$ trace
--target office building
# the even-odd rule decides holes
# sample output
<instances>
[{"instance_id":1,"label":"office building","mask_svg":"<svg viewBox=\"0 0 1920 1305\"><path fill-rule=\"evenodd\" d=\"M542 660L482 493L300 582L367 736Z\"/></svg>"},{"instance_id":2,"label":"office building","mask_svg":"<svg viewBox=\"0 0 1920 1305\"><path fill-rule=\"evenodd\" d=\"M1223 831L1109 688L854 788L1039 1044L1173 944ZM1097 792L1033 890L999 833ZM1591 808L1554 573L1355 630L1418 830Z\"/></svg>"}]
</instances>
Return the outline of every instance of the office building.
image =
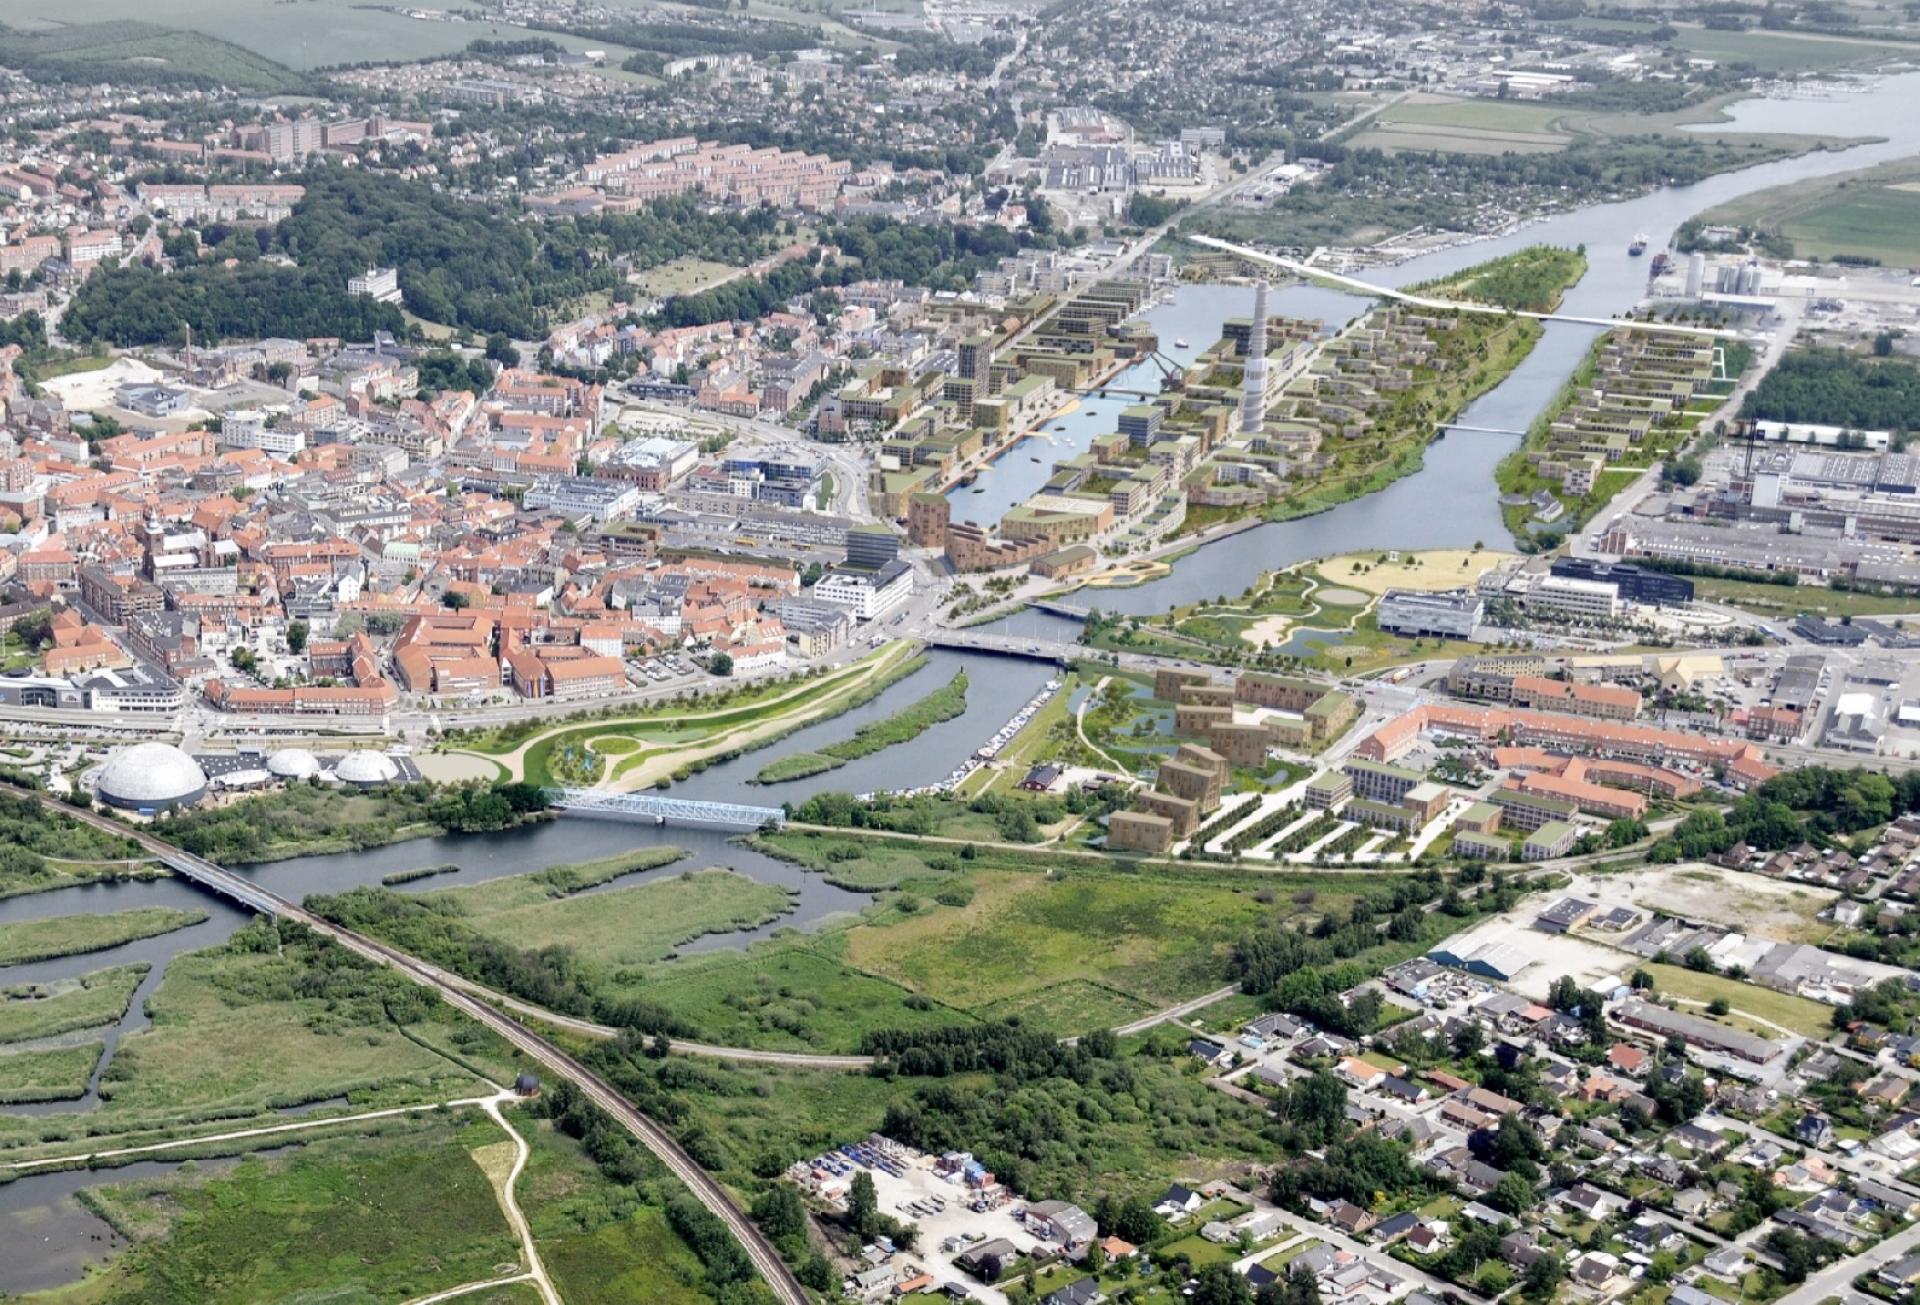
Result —
<instances>
[{"instance_id":1,"label":"office building","mask_svg":"<svg viewBox=\"0 0 1920 1305\"><path fill-rule=\"evenodd\" d=\"M1484 604L1479 594L1469 589L1436 592L1390 589L1383 596L1378 607L1377 620L1380 630L1398 634L1468 639L1484 616Z\"/></svg>"}]
</instances>

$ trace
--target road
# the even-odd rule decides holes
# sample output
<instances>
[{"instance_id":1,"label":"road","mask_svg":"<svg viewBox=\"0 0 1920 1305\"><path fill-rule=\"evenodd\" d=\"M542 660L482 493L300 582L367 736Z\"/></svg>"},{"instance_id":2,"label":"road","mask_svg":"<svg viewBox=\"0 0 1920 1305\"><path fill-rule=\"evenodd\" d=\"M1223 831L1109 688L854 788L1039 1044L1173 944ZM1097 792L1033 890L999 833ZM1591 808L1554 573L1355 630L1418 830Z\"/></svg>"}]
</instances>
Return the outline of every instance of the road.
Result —
<instances>
[{"instance_id":1,"label":"road","mask_svg":"<svg viewBox=\"0 0 1920 1305\"><path fill-rule=\"evenodd\" d=\"M727 1227L782 1305L810 1305L808 1294L769 1241L716 1180L699 1166L664 1127L640 1112L599 1075L557 1045L445 979L440 971L396 948L339 925L259 887L249 879L187 853L146 832L86 811L62 807L59 812L119 836L132 838L180 874L253 908L306 926L366 960L392 969L500 1036L555 1078L570 1082L644 1146ZM34 795L44 806L54 807L44 795Z\"/></svg>"}]
</instances>

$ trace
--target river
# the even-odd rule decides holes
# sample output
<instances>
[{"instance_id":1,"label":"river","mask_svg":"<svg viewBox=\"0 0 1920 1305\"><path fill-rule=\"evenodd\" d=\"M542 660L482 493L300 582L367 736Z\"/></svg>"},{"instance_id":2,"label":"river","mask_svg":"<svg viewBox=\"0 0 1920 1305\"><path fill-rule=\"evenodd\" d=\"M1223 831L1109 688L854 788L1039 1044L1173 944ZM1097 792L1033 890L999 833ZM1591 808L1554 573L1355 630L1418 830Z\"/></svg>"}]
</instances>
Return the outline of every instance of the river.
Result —
<instances>
[{"instance_id":1,"label":"river","mask_svg":"<svg viewBox=\"0 0 1920 1305\"><path fill-rule=\"evenodd\" d=\"M1594 205L1527 225L1506 235L1444 250L1367 274L1380 283L1398 288L1442 276L1537 243L1586 248L1589 270L1564 298L1562 310L1573 316L1614 317L1633 309L1645 295L1648 257L1630 257L1625 248L1633 234L1646 233L1654 251L1666 247L1684 220L1737 197L1784 184L1854 170L1920 152L1920 72L1879 79L1868 91L1820 100L1746 100L1729 107L1729 121L1702 129L1847 136L1869 129L1887 140L1772 162L1618 202ZM1104 610L1144 616L1215 595L1240 593L1264 571L1347 551L1468 547L1478 540L1497 547L1510 538L1501 520L1493 470L1518 442L1517 436L1455 432L1427 448L1422 470L1377 493L1305 519L1263 525L1209 544L1176 563L1172 575L1131 588L1087 592L1087 599ZM1599 328L1550 322L1532 353L1504 381L1467 407L1459 423L1498 430L1525 430L1559 391L1586 353ZM1185 286L1147 316L1166 338L1169 324L1193 346L1206 347L1218 337L1223 320L1250 312L1251 291L1247 287ZM1367 303L1313 287L1292 286L1272 296L1275 313L1326 318L1335 327ZM1040 470L1016 449L980 478L977 503L1019 502L994 482L1010 470L1017 480ZM1009 619L1007 627L1024 636L1076 637L1077 622L1030 612ZM1066 417L1077 451L1111 422ZM1112 383L1136 389L1156 389L1158 372L1143 363Z\"/></svg>"},{"instance_id":2,"label":"river","mask_svg":"<svg viewBox=\"0 0 1920 1305\"><path fill-rule=\"evenodd\" d=\"M1746 101L1731 109L1731 129L1845 136L1867 123L1890 140L1767 164L1538 222L1506 236L1428 255L1375 274L1382 283L1403 287L1536 243L1587 246L1590 270L1564 301L1569 314L1609 317L1632 309L1644 292L1647 263L1624 252L1629 236L1645 231L1657 250L1686 218L1743 194L1920 153L1920 72L1884 79L1868 92L1826 100ZM860 791L934 783L997 729L1048 677L1044 666L975 655L936 651L929 666L853 712L798 732L771 748L720 764L677 787L687 795L767 806L826 790ZM1428 447L1422 469L1384 491L1299 521L1268 524L1201 548L1160 581L1098 594L1102 608L1140 614L1244 588L1263 571L1346 550L1453 548L1505 540L1492 473L1516 438L1458 432ZM866 899L706 831L568 820L500 834L434 838L356 853L308 857L245 869L263 884L293 898L374 883L392 871L450 863L460 870L407 884L400 891L421 892L667 842L690 850L678 865L621 879L623 887L693 866L720 865L798 890L793 909L771 926L701 939L685 951L738 947L780 928L812 929L860 908ZM119 1037L145 1026L144 1003L174 955L223 941L245 920L242 912L175 881L76 888L0 901L0 923L59 914L116 911L147 904L194 905L210 912L202 925L90 955L0 969L0 985L64 978L139 960L153 965L127 1016L113 1028L95 1082ZM33 1290L66 1281L111 1249L98 1224L71 1202L74 1191L111 1178L97 1173L33 1177L0 1187L0 1293ZM840 739L926 694L964 667L972 685L965 714L903 744L807 781L762 788L748 782L767 759ZM1041 486L1053 462L1083 449L1131 399L1092 397L980 476L980 493L954 492L955 518L991 522ZM1596 328L1550 323L1531 356L1459 418L1466 425L1518 430L1528 426L1584 356ZM1251 311L1247 287L1189 286L1148 313L1166 351L1184 363L1217 338L1224 319ZM1366 308L1365 298L1296 285L1274 295L1274 312L1320 319L1333 330ZM1077 623L1029 612L1007 622L1019 634L1076 634ZM1142 363L1112 382L1130 389L1157 389L1158 369ZM92 1090L82 1101L8 1109L44 1113L93 1109Z\"/></svg>"}]
</instances>

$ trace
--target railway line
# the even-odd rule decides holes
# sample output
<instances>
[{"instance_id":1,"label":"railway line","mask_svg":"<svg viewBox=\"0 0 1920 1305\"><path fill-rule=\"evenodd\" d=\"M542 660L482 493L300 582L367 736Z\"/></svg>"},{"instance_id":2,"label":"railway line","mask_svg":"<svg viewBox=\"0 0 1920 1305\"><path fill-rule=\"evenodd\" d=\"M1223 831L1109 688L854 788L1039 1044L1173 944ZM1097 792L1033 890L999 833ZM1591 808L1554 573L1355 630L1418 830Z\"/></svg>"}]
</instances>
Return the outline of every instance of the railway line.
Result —
<instances>
[{"instance_id":1,"label":"railway line","mask_svg":"<svg viewBox=\"0 0 1920 1305\"><path fill-rule=\"evenodd\" d=\"M644 1145L728 1228L782 1305L808 1305L812 1298L771 1244L712 1176L699 1166L664 1128L631 1105L603 1078L553 1042L455 984L436 969L401 950L331 922L237 874L142 831L82 810L60 807L60 812L119 836L131 837L180 876L253 910L300 923L366 959L396 971L508 1041L554 1077L571 1083ZM34 795L44 806L52 805L44 795Z\"/></svg>"}]
</instances>

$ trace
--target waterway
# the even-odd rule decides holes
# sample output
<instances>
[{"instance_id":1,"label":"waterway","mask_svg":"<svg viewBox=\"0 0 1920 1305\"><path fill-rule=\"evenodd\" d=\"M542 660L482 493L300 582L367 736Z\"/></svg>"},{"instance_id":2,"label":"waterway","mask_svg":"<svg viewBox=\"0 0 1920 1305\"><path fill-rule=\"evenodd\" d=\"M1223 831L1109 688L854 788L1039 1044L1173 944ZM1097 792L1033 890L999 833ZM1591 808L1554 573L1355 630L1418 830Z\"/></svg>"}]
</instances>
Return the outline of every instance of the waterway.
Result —
<instances>
[{"instance_id":1,"label":"waterway","mask_svg":"<svg viewBox=\"0 0 1920 1305\"><path fill-rule=\"evenodd\" d=\"M1534 244L1585 247L1589 270L1565 297L1561 310L1573 316L1615 317L1635 307L1645 295L1649 258L1629 256L1625 247L1636 232L1648 235L1652 251L1667 247L1680 224L1707 209L1759 190L1870 166L1920 152L1920 72L1881 79L1867 92L1817 100L1747 100L1730 107L1728 122L1702 129L1843 136L1882 134L1887 140L1768 163L1624 201L1594 205L1528 225L1501 237L1447 249L1367 274L1379 283L1397 288L1442 276ZM1494 470L1519 437L1457 431L1427 448L1422 469L1380 492L1305 519L1267 524L1203 546L1175 564L1172 575L1131 588L1087 591L1085 599L1107 611L1144 615L1223 593L1238 593L1265 571L1348 551L1500 546L1509 538L1500 516ZM1550 322L1532 353L1501 383L1470 405L1458 420L1464 426L1524 431L1556 395L1585 355L1600 328ZM1151 322L1178 322L1177 333L1199 348L1218 338L1222 321L1249 313L1251 292L1247 287L1190 286L1148 315ZM1367 302L1309 287L1292 287L1272 297L1275 313L1326 317L1337 326L1330 300L1350 315ZM976 503L1016 503L1026 495L1002 493L997 479L1012 469L1016 481L1038 470L1016 450L980 478ZM1030 612L1009 619L1004 626L1023 636L1076 637L1077 622ZM1076 414L1065 419L1079 446L1112 426L1110 419L1084 420ZM1138 365L1113 384L1151 390L1158 373ZM982 508L974 519L998 517Z\"/></svg>"},{"instance_id":2,"label":"waterway","mask_svg":"<svg viewBox=\"0 0 1920 1305\"><path fill-rule=\"evenodd\" d=\"M1881 80L1870 92L1827 100L1749 101L1732 108L1733 129L1845 135L1872 129L1889 141L1766 164L1623 202L1592 206L1486 241L1425 256L1375 274L1385 284L1404 287L1536 243L1586 246L1590 269L1563 304L1569 314L1608 317L1628 311L1644 294L1647 261L1626 255L1628 237L1644 231L1658 250L1686 218L1746 193L1920 153L1920 73ZM772 747L720 764L676 787L688 795L769 806L826 790L860 791L936 783L1039 689L1047 668L1003 659L940 651L929 666L856 711L798 732ZM1344 551L1496 545L1505 538L1493 482L1494 467L1516 443L1513 437L1457 432L1429 447L1422 470L1381 492L1308 519L1266 525L1202 547L1162 580L1097 595L1106 609L1144 614L1246 586L1262 571ZM720 865L797 890L793 909L772 926L702 939L687 950L739 947L778 928L816 929L861 907L866 899L708 831L568 820L501 834L447 837L245 868L260 883L294 899L376 883L393 871L451 863L459 870L403 885L399 891L423 892L662 843L684 846L691 854L677 865L620 880L622 887L696 866ZM0 985L59 979L142 960L153 966L125 1018L111 1030L95 1081L119 1039L146 1026L144 1005L174 955L220 943L245 921L243 912L175 881L90 886L0 901L0 923L61 914L105 912L157 904L199 907L209 920L188 929L93 954L0 969ZM0 1186L0 1292L25 1292L69 1281L112 1249L111 1233L73 1202L74 1193L96 1183L170 1172L176 1165L154 1162L116 1171L35 1176ZM860 724L890 714L944 683L963 667L972 685L965 714L906 743L807 781L765 788L747 782L772 757L849 737ZM1085 449L1133 398L1092 396L980 476L978 493L954 493L956 519L991 522L1043 485L1053 462ZM1527 361L1462 415L1462 424L1525 430L1573 371L1596 329L1552 323ZM1251 312L1247 287L1184 287L1148 313L1167 353L1185 363L1215 340L1225 319ZM1319 319L1333 330L1366 308L1365 298L1309 287L1289 287L1273 296L1274 312ZM1006 623L1019 634L1074 636L1077 624L1026 612ZM1157 389L1159 369L1141 363L1111 382L1124 389ZM92 1090L82 1101L49 1105L47 1112L94 1109Z\"/></svg>"}]
</instances>

